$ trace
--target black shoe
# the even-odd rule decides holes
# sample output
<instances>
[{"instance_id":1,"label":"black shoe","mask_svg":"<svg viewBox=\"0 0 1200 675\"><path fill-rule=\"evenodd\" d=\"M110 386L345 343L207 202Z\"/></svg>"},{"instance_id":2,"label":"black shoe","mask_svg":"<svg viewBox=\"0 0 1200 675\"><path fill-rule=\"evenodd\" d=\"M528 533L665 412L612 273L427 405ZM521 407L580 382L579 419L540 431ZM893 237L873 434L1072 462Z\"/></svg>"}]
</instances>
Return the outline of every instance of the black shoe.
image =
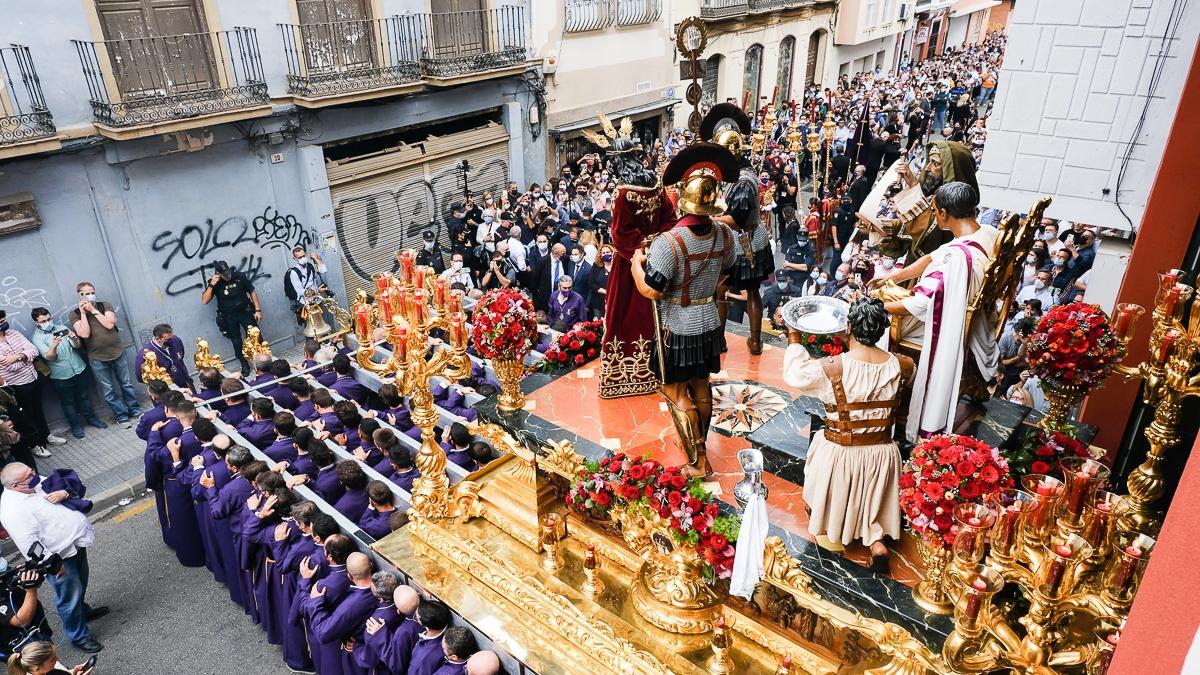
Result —
<instances>
[{"instance_id":1,"label":"black shoe","mask_svg":"<svg viewBox=\"0 0 1200 675\"><path fill-rule=\"evenodd\" d=\"M72 643L81 650L88 653L95 653L99 652L104 648L103 645L94 639L90 639L80 643Z\"/></svg>"},{"instance_id":2,"label":"black shoe","mask_svg":"<svg viewBox=\"0 0 1200 675\"><path fill-rule=\"evenodd\" d=\"M89 611L85 612L85 621L90 621L101 618L109 613L110 611L109 607L105 606L98 606L90 609Z\"/></svg>"}]
</instances>

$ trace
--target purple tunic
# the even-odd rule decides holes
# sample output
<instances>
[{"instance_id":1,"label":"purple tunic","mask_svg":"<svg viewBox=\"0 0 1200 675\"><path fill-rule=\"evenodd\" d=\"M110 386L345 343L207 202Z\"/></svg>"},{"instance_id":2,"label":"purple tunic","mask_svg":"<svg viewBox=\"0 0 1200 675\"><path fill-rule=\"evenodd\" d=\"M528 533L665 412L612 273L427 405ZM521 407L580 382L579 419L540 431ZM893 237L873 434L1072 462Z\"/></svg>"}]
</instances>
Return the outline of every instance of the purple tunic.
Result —
<instances>
[{"instance_id":1,"label":"purple tunic","mask_svg":"<svg viewBox=\"0 0 1200 675\"><path fill-rule=\"evenodd\" d=\"M331 505L335 504L342 496L345 492L345 489L340 482L337 477L335 466L331 464L327 467L318 469L317 475L313 482L313 488L325 501Z\"/></svg>"},{"instance_id":2,"label":"purple tunic","mask_svg":"<svg viewBox=\"0 0 1200 675\"><path fill-rule=\"evenodd\" d=\"M230 425L236 427L251 416L251 411L248 403L244 402L229 405L220 415L221 419Z\"/></svg>"},{"instance_id":3,"label":"purple tunic","mask_svg":"<svg viewBox=\"0 0 1200 675\"><path fill-rule=\"evenodd\" d=\"M208 499L219 551L231 599L243 607L250 601L243 593L237 550L235 546L235 533L233 529L234 516L244 509L244 504L252 489L251 484L238 474L218 490L215 486L208 489Z\"/></svg>"},{"instance_id":4,"label":"purple tunic","mask_svg":"<svg viewBox=\"0 0 1200 675\"><path fill-rule=\"evenodd\" d=\"M438 670L434 671L434 675L464 675L465 671L465 662L459 663L452 662L445 658L442 665Z\"/></svg>"},{"instance_id":5,"label":"purple tunic","mask_svg":"<svg viewBox=\"0 0 1200 675\"><path fill-rule=\"evenodd\" d=\"M319 419L324 423L324 431L328 432L330 437L335 437L345 432L345 428L334 413L332 411L319 414Z\"/></svg>"},{"instance_id":6,"label":"purple tunic","mask_svg":"<svg viewBox=\"0 0 1200 675\"><path fill-rule=\"evenodd\" d=\"M312 670L312 663L302 622L292 611L298 595L299 566L305 557L314 556L321 550L310 537L298 532L293 524L292 529L298 533L298 537L290 538L277 567L280 577L280 584L268 594L270 608L276 613L276 620L282 629L282 648L285 664L295 670Z\"/></svg>"},{"instance_id":7,"label":"purple tunic","mask_svg":"<svg viewBox=\"0 0 1200 675\"><path fill-rule=\"evenodd\" d=\"M298 474L302 473L308 476L310 480L315 480L317 473L317 469L308 454L298 454L295 460L291 465L290 472L294 474Z\"/></svg>"},{"instance_id":8,"label":"purple tunic","mask_svg":"<svg viewBox=\"0 0 1200 675\"><path fill-rule=\"evenodd\" d=\"M237 431L249 442L257 448L261 450L266 448L276 437L272 419L260 420L255 420L248 418L241 423L237 425Z\"/></svg>"},{"instance_id":9,"label":"purple tunic","mask_svg":"<svg viewBox=\"0 0 1200 675\"><path fill-rule=\"evenodd\" d=\"M365 490L345 490L343 494L334 504L334 508L352 522L356 522L361 518L369 503L369 499Z\"/></svg>"},{"instance_id":10,"label":"purple tunic","mask_svg":"<svg viewBox=\"0 0 1200 675\"><path fill-rule=\"evenodd\" d=\"M293 413L296 419L310 422L314 420L319 416L311 401L306 399L299 402Z\"/></svg>"},{"instance_id":11,"label":"purple tunic","mask_svg":"<svg viewBox=\"0 0 1200 675\"><path fill-rule=\"evenodd\" d=\"M145 344L137 351L135 359L134 372L139 382L143 382L141 375L143 363L145 362L145 352L149 351L155 354L158 364L167 371L175 385L181 388L193 389L193 385L188 374L188 368L184 356L184 346L182 340L177 336L172 336L164 346L157 345L153 340Z\"/></svg>"},{"instance_id":12,"label":"purple tunic","mask_svg":"<svg viewBox=\"0 0 1200 675\"><path fill-rule=\"evenodd\" d=\"M295 445L290 437L277 437L273 443L264 449L264 453L271 458L273 462L288 461L290 466L294 463L298 455Z\"/></svg>"},{"instance_id":13,"label":"purple tunic","mask_svg":"<svg viewBox=\"0 0 1200 675\"><path fill-rule=\"evenodd\" d=\"M368 639L379 652L383 663L390 672L396 675L407 673L412 660L413 649L423 628L412 618L407 617L388 635L384 637L384 631L380 631L376 636L368 636ZM440 638L437 641L440 647Z\"/></svg>"},{"instance_id":14,"label":"purple tunic","mask_svg":"<svg viewBox=\"0 0 1200 675\"><path fill-rule=\"evenodd\" d=\"M332 385L329 385L329 389L335 391L343 398L354 401L361 406L367 403L371 394L370 390L358 382L350 375L343 375L336 378Z\"/></svg>"},{"instance_id":15,"label":"purple tunic","mask_svg":"<svg viewBox=\"0 0 1200 675\"><path fill-rule=\"evenodd\" d=\"M333 635L332 628L340 627L340 624L329 624L329 608L340 611L344 601L348 601L352 587L343 565L330 565L328 574L319 581L315 582L316 587L325 589L325 595L314 598L309 597L309 591L313 585L301 582L299 592L305 595L301 601L301 610L305 619L310 649L317 672L323 675L335 675L341 672L340 639L328 644L321 637ZM370 590L362 589L366 591L364 595L371 602L359 625L365 622L376 602ZM360 607L359 602L351 602L352 607L356 609ZM324 632L318 632L324 626Z\"/></svg>"},{"instance_id":16,"label":"purple tunic","mask_svg":"<svg viewBox=\"0 0 1200 675\"><path fill-rule=\"evenodd\" d=\"M173 463L170 452L165 446L158 451L158 460L162 468L166 523L166 541L175 551L180 564L186 567L198 567L205 564L205 553L199 524L196 518L194 502L191 495L191 485L182 479L182 474L189 469L191 458L201 453L200 445L190 428L183 429L179 437L180 447L180 460L178 464Z\"/></svg>"},{"instance_id":17,"label":"purple tunic","mask_svg":"<svg viewBox=\"0 0 1200 675\"><path fill-rule=\"evenodd\" d=\"M391 672L382 662L382 652L387 644L387 639L404 618L397 612L394 604L389 601L381 603L370 617L385 622L375 635L369 635L364 628L356 638L351 654L343 654L343 671L357 675L386 675Z\"/></svg>"},{"instance_id":18,"label":"purple tunic","mask_svg":"<svg viewBox=\"0 0 1200 675\"><path fill-rule=\"evenodd\" d=\"M445 631L440 631L436 637L427 637L423 635L418 635L416 643L413 647L410 663L407 671L408 675L433 675L445 661L445 654L442 644L442 635Z\"/></svg>"},{"instance_id":19,"label":"purple tunic","mask_svg":"<svg viewBox=\"0 0 1200 675\"><path fill-rule=\"evenodd\" d=\"M373 505L369 505L364 511L357 522L358 526L371 535L374 539L378 540L390 534L391 530L389 524L390 517L393 511L382 512L375 509Z\"/></svg>"}]
</instances>

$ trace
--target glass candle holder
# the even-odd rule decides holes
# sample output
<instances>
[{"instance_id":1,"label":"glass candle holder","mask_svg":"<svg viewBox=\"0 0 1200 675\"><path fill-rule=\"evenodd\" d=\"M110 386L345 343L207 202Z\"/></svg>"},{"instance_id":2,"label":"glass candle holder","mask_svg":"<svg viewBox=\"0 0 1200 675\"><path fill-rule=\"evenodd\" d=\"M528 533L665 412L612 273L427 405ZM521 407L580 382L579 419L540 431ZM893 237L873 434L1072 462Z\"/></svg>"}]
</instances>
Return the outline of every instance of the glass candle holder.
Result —
<instances>
[{"instance_id":1,"label":"glass candle holder","mask_svg":"<svg viewBox=\"0 0 1200 675\"><path fill-rule=\"evenodd\" d=\"M1137 321L1145 312L1144 308L1139 305L1131 303L1119 303L1116 308L1113 324L1113 330L1116 336L1120 340L1124 340L1133 335Z\"/></svg>"},{"instance_id":2,"label":"glass candle holder","mask_svg":"<svg viewBox=\"0 0 1200 675\"><path fill-rule=\"evenodd\" d=\"M1078 535L1056 533L1045 546L1045 556L1037 572L1036 587L1040 593L1051 599L1055 599L1070 592L1074 584L1076 570L1080 562L1091 555L1092 549L1084 539Z\"/></svg>"},{"instance_id":3,"label":"glass candle holder","mask_svg":"<svg viewBox=\"0 0 1200 675\"><path fill-rule=\"evenodd\" d=\"M1132 601L1156 542L1154 538L1134 531L1122 530L1113 535L1113 553L1109 560L1105 575L1104 588L1104 595L1118 604L1127 604Z\"/></svg>"},{"instance_id":4,"label":"glass candle holder","mask_svg":"<svg viewBox=\"0 0 1200 675\"><path fill-rule=\"evenodd\" d=\"M355 335L361 347L366 347L372 343L372 332L369 307L365 305L358 305L355 309Z\"/></svg>"},{"instance_id":5,"label":"glass candle holder","mask_svg":"<svg viewBox=\"0 0 1200 675\"><path fill-rule=\"evenodd\" d=\"M1094 503L1097 490L1108 479L1110 472L1107 466L1093 459L1081 457L1064 457L1060 461L1066 485L1065 498L1060 501L1058 515L1068 526L1075 527L1082 525L1088 513L1089 507Z\"/></svg>"},{"instance_id":6,"label":"glass candle holder","mask_svg":"<svg viewBox=\"0 0 1200 675\"><path fill-rule=\"evenodd\" d=\"M1021 487L1032 496L1032 503L1026 511L1022 527L1022 534L1026 542L1033 547L1038 547L1043 543L1054 525L1054 516L1059 502L1065 493L1065 487L1062 481L1050 476L1039 474L1029 474L1021 478Z\"/></svg>"},{"instance_id":7,"label":"glass candle holder","mask_svg":"<svg viewBox=\"0 0 1200 675\"><path fill-rule=\"evenodd\" d=\"M408 249L403 249L398 255L401 275L400 278L401 283L405 285L411 285L413 282L415 263L415 258L412 250Z\"/></svg>"},{"instance_id":8,"label":"glass candle holder","mask_svg":"<svg viewBox=\"0 0 1200 675\"><path fill-rule=\"evenodd\" d=\"M1094 633L1096 640L1097 650L1095 658L1087 664L1086 673L1090 675L1106 675L1120 639L1120 631L1110 624L1102 624Z\"/></svg>"},{"instance_id":9,"label":"glass candle holder","mask_svg":"<svg viewBox=\"0 0 1200 675\"><path fill-rule=\"evenodd\" d=\"M1101 560L1107 557L1110 550L1113 527L1116 520L1117 509L1123 497L1114 493L1101 490L1096 493L1095 500L1086 524L1081 534L1093 549L1093 561Z\"/></svg>"},{"instance_id":10,"label":"glass candle holder","mask_svg":"<svg viewBox=\"0 0 1200 675\"><path fill-rule=\"evenodd\" d=\"M983 557L986 544L986 534L994 525L996 518L992 509L983 504L958 504L953 511L954 520L958 528L952 549L956 560L961 566L975 566Z\"/></svg>"},{"instance_id":11,"label":"glass candle holder","mask_svg":"<svg viewBox=\"0 0 1200 675\"><path fill-rule=\"evenodd\" d=\"M985 565L975 565L964 572L956 579L961 588L961 594L955 606L954 617L957 629L969 634L977 633L986 627L986 617L989 615L992 597L1004 586L1004 580L1000 573Z\"/></svg>"},{"instance_id":12,"label":"glass candle holder","mask_svg":"<svg viewBox=\"0 0 1200 675\"><path fill-rule=\"evenodd\" d=\"M390 286L393 278L391 272L379 272L372 277L375 285L377 297L386 289Z\"/></svg>"},{"instance_id":13,"label":"glass candle holder","mask_svg":"<svg viewBox=\"0 0 1200 675\"><path fill-rule=\"evenodd\" d=\"M1016 557L1021 549L1020 525L1026 511L1034 505L1033 496L1026 492L1015 488L1002 490L990 495L987 502L995 514L995 523L990 534L991 554L1009 559Z\"/></svg>"}]
</instances>

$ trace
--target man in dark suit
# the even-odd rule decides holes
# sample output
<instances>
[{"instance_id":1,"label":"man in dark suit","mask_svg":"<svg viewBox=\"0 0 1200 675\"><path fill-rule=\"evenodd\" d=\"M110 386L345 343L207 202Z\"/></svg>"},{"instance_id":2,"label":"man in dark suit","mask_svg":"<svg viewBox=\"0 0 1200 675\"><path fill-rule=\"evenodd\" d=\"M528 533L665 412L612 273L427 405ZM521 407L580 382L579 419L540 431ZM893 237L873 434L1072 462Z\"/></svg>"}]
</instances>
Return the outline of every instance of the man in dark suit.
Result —
<instances>
[{"instance_id":1,"label":"man in dark suit","mask_svg":"<svg viewBox=\"0 0 1200 675\"><path fill-rule=\"evenodd\" d=\"M835 155L830 162L830 176L832 185L836 186L846 181L850 168L851 160L845 153L844 147L840 144L835 145Z\"/></svg>"},{"instance_id":2,"label":"man in dark suit","mask_svg":"<svg viewBox=\"0 0 1200 675\"><path fill-rule=\"evenodd\" d=\"M866 174L866 167L861 164L855 167L854 178L849 187L846 196L850 199L853 212L860 210L867 197L870 193L873 181L868 178Z\"/></svg>"},{"instance_id":3,"label":"man in dark suit","mask_svg":"<svg viewBox=\"0 0 1200 675\"><path fill-rule=\"evenodd\" d=\"M541 260L538 268L535 272L535 287L534 300L535 308L544 311L548 311L550 294L558 288L557 279L563 274L572 275L574 270L566 253L566 248L560 243L556 243L550 249L550 254Z\"/></svg>"},{"instance_id":4,"label":"man in dark suit","mask_svg":"<svg viewBox=\"0 0 1200 675\"><path fill-rule=\"evenodd\" d=\"M584 299L584 306L586 307L590 301L590 292L589 277L592 269L592 265L586 261L584 248L577 245L572 248L570 255L570 266L574 269L571 273L573 281L573 290Z\"/></svg>"}]
</instances>

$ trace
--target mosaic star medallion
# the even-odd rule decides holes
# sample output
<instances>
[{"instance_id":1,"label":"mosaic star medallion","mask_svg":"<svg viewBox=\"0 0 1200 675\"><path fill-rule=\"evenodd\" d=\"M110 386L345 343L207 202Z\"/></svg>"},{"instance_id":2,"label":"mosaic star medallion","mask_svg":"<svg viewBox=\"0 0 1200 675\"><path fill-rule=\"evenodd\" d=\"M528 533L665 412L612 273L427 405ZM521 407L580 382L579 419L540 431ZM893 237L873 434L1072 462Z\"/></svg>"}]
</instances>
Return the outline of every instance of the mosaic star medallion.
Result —
<instances>
[{"instance_id":1,"label":"mosaic star medallion","mask_svg":"<svg viewBox=\"0 0 1200 675\"><path fill-rule=\"evenodd\" d=\"M742 436L753 432L785 408L790 401L784 396L771 388L751 382L727 382L713 385L713 411L712 426L725 435L734 436Z\"/></svg>"}]
</instances>

